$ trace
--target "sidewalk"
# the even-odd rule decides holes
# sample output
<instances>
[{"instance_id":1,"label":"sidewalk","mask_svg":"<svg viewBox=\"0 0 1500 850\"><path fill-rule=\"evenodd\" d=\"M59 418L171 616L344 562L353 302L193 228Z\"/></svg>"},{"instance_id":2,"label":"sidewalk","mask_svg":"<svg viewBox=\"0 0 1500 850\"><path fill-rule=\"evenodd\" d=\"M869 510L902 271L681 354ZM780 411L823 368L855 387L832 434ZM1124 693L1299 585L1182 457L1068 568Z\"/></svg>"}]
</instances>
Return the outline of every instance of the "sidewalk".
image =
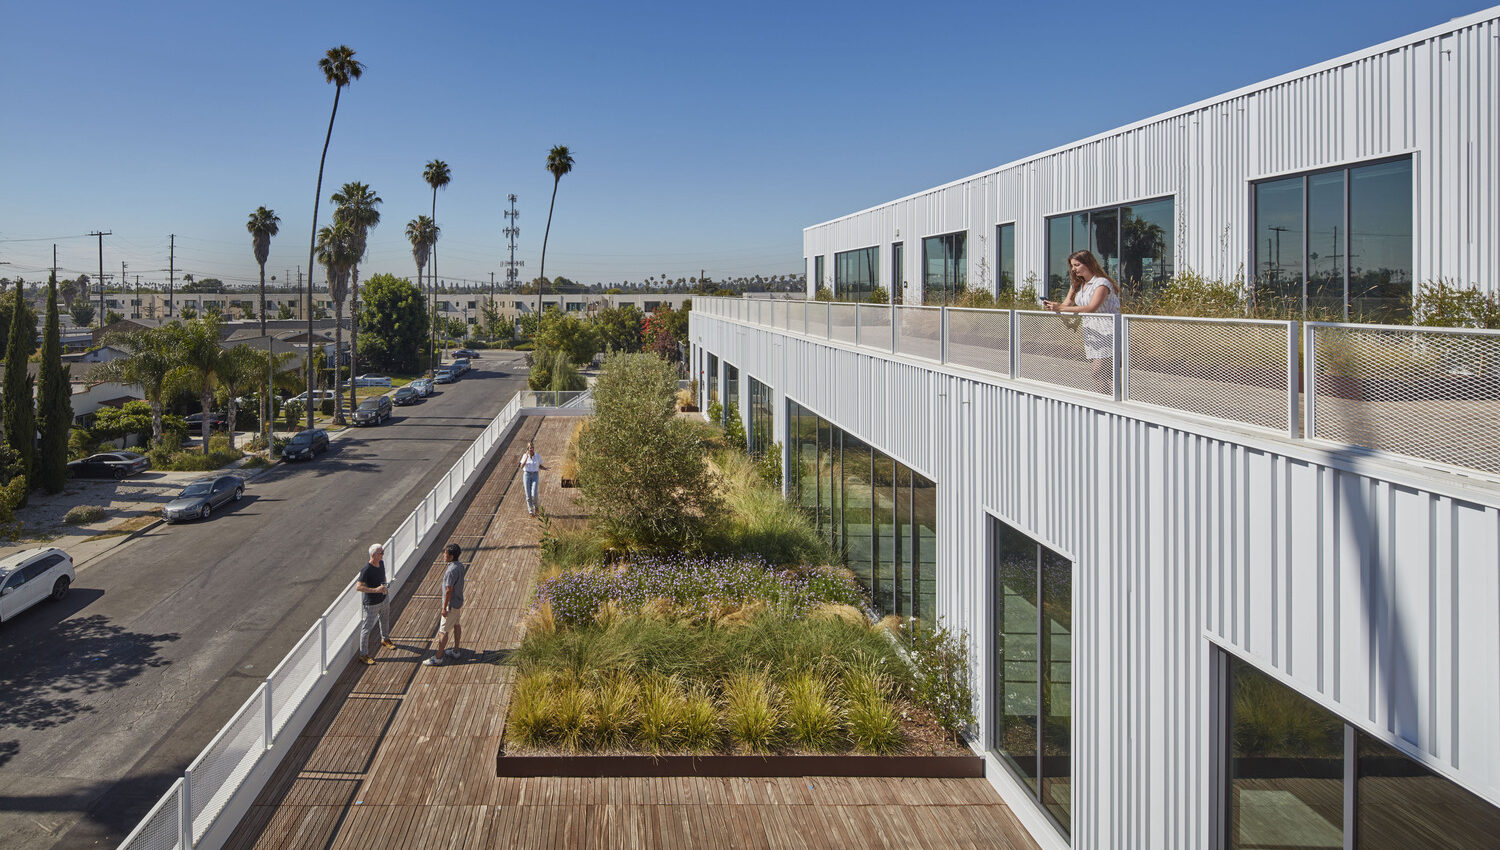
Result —
<instances>
[{"instance_id":1,"label":"sidewalk","mask_svg":"<svg viewBox=\"0 0 1500 850\"><path fill-rule=\"evenodd\" d=\"M500 662L517 645L538 557L538 526L526 513L514 455L533 436L543 456L559 456L577 420L531 417L522 421L487 479L441 540L462 545L469 568L461 661L435 668L420 665L434 644L442 569L437 545L395 601L394 650L379 650L375 666L351 663L227 843L228 848L581 847L847 847L877 845L911 847L1036 848L1008 808L983 779L955 780L832 778L499 778L495 766L514 669ZM542 502L559 521L577 516L574 491L559 490L555 475L543 475Z\"/></svg>"}]
</instances>

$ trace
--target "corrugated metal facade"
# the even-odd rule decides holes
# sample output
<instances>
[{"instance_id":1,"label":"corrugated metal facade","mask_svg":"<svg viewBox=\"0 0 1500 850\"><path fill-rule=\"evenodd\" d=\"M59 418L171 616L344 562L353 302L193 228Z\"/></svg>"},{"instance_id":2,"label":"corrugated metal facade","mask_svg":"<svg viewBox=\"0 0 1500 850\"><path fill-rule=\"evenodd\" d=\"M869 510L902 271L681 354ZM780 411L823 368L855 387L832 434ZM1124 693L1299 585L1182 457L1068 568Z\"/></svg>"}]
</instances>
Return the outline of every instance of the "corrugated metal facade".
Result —
<instances>
[{"instance_id":1,"label":"corrugated metal facade","mask_svg":"<svg viewBox=\"0 0 1500 850\"><path fill-rule=\"evenodd\" d=\"M832 275L834 253L881 245L881 285L891 288L891 244L904 243L905 303L919 303L923 237L967 230L970 283L981 253L996 267L996 225L1016 222L1016 279L1045 274L1045 217L1166 196L1175 198L1177 265L1227 280L1250 269L1250 181L1394 155L1413 155L1414 281L1449 280L1500 292L1500 102L1500 7L1401 39L883 205L804 229L809 291L814 287L813 257L826 256L825 275Z\"/></svg>"},{"instance_id":2,"label":"corrugated metal facade","mask_svg":"<svg viewBox=\"0 0 1500 850\"><path fill-rule=\"evenodd\" d=\"M794 399L938 483L938 609L971 634L982 717L988 717L993 599L985 525L992 514L1073 559L1073 845L1079 848L1211 848L1219 803L1212 766L1217 738L1212 659L1215 645L1244 658L1353 723L1495 803L1500 795L1500 493L1453 476L1220 429L1144 408L1128 408L1028 382L1013 382L694 313L691 325L696 373L710 352L774 389L776 439L786 443L786 398ZM1000 764L991 761L991 779L1044 846L1067 846Z\"/></svg>"}]
</instances>

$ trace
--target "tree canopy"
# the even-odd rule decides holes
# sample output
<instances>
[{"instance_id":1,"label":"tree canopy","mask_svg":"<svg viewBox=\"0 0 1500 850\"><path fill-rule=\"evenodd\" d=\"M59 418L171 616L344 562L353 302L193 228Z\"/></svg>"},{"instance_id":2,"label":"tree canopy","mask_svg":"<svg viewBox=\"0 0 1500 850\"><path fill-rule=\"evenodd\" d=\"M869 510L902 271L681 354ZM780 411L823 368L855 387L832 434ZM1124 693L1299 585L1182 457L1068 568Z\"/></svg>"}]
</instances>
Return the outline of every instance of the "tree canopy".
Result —
<instances>
[{"instance_id":1,"label":"tree canopy","mask_svg":"<svg viewBox=\"0 0 1500 850\"><path fill-rule=\"evenodd\" d=\"M428 311L420 290L407 279L382 272L371 277L364 284L359 323L363 331L359 338L359 356L376 370L399 373L411 373L418 370L420 353L427 336Z\"/></svg>"}]
</instances>

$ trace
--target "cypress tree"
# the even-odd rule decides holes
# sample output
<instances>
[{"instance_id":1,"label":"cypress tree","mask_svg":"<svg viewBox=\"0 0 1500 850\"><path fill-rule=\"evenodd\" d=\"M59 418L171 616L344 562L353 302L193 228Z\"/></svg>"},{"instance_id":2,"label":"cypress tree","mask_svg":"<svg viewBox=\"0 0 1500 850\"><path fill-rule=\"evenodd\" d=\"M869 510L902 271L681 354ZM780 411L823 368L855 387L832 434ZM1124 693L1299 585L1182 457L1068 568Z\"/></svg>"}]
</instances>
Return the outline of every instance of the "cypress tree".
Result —
<instances>
[{"instance_id":1,"label":"cypress tree","mask_svg":"<svg viewBox=\"0 0 1500 850\"><path fill-rule=\"evenodd\" d=\"M35 463L37 483L49 493L59 492L66 486L69 437L73 416L71 401L70 368L62 367L59 318L56 302L56 282L54 277L49 283L46 321L43 338L41 363L39 372L36 407L40 442Z\"/></svg>"},{"instance_id":2,"label":"cypress tree","mask_svg":"<svg viewBox=\"0 0 1500 850\"><path fill-rule=\"evenodd\" d=\"M3 399L0 403L4 415L3 430L5 440L17 454L21 470L29 485L34 482L35 422L33 391L34 381L27 372L28 357L34 349L34 328L25 328L24 317L20 305L24 303L23 285L18 282L16 291L17 307L12 314L12 322L5 355L5 370L3 388ZM26 505L24 499L18 507Z\"/></svg>"}]
</instances>

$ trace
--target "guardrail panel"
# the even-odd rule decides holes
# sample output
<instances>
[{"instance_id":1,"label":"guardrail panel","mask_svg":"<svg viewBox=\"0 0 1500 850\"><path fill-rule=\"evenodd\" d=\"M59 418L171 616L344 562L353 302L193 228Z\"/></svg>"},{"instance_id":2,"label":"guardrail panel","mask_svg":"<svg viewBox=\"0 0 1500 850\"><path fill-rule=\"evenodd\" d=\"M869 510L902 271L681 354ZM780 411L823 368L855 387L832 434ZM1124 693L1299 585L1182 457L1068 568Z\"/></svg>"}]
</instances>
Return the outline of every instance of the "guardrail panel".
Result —
<instances>
[{"instance_id":1,"label":"guardrail panel","mask_svg":"<svg viewBox=\"0 0 1500 850\"><path fill-rule=\"evenodd\" d=\"M1104 395L1113 395L1114 331L1116 315L1111 314L1059 315L1049 312L1017 311L1018 377Z\"/></svg>"},{"instance_id":2,"label":"guardrail panel","mask_svg":"<svg viewBox=\"0 0 1500 850\"><path fill-rule=\"evenodd\" d=\"M831 339L851 344L856 343L856 305L843 303L828 303L829 326L831 333Z\"/></svg>"},{"instance_id":3,"label":"guardrail panel","mask_svg":"<svg viewBox=\"0 0 1500 850\"><path fill-rule=\"evenodd\" d=\"M1288 373L1287 341L1290 323L1229 320L1198 320L1158 317L1126 316L1128 348L1125 399L1243 423L1284 433L1289 429L1288 386L1297 377Z\"/></svg>"},{"instance_id":4,"label":"guardrail panel","mask_svg":"<svg viewBox=\"0 0 1500 850\"><path fill-rule=\"evenodd\" d=\"M272 673L268 680L270 688L273 717L272 729L274 735L278 735L308 692L312 690L322 672L321 625L317 624L293 648Z\"/></svg>"},{"instance_id":5,"label":"guardrail panel","mask_svg":"<svg viewBox=\"0 0 1500 850\"><path fill-rule=\"evenodd\" d=\"M177 850L182 847L181 806L183 780L179 778L119 846L118 850Z\"/></svg>"},{"instance_id":6,"label":"guardrail panel","mask_svg":"<svg viewBox=\"0 0 1500 850\"><path fill-rule=\"evenodd\" d=\"M891 351L892 337L892 308L886 305L874 304L861 304L857 306L858 322L858 334L857 343L862 346L874 348L887 352Z\"/></svg>"},{"instance_id":7,"label":"guardrail panel","mask_svg":"<svg viewBox=\"0 0 1500 850\"><path fill-rule=\"evenodd\" d=\"M1010 310L948 308L947 339L947 359L949 363L1008 376L1010 369Z\"/></svg>"},{"instance_id":8,"label":"guardrail panel","mask_svg":"<svg viewBox=\"0 0 1500 850\"><path fill-rule=\"evenodd\" d=\"M941 359L941 347L942 309L937 307L903 306L896 308L896 353L924 358L936 361Z\"/></svg>"},{"instance_id":9,"label":"guardrail panel","mask_svg":"<svg viewBox=\"0 0 1500 850\"><path fill-rule=\"evenodd\" d=\"M1491 433L1500 416L1500 332L1311 323L1314 355L1308 366L1314 373L1310 436L1500 474L1500 443L1476 436Z\"/></svg>"},{"instance_id":10,"label":"guardrail panel","mask_svg":"<svg viewBox=\"0 0 1500 850\"><path fill-rule=\"evenodd\" d=\"M266 686L262 682L250 699L219 733L191 766L189 792L193 841L197 842L212 824L232 793L264 753L267 743L265 739L264 690Z\"/></svg>"}]
</instances>

